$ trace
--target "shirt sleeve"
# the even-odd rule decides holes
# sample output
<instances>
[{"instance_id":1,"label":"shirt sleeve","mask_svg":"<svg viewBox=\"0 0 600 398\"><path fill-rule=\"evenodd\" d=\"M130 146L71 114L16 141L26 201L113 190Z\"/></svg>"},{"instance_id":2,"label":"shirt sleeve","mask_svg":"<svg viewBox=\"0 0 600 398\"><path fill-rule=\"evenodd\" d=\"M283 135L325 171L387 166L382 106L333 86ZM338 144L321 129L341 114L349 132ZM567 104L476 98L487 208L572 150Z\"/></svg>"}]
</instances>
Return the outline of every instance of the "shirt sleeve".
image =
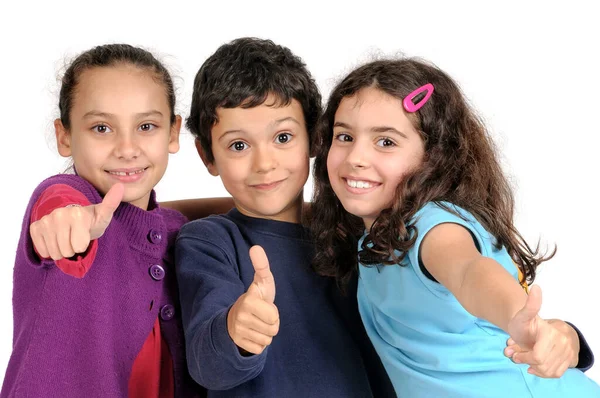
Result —
<instances>
[{"instance_id":1,"label":"shirt sleeve","mask_svg":"<svg viewBox=\"0 0 600 398\"><path fill-rule=\"evenodd\" d=\"M265 363L268 347L259 355L243 356L229 335L227 327L227 317L230 307L246 291L238 273L237 266L220 246L227 247L225 242L219 245L185 232L185 225L175 244L175 256L186 345L186 351L189 371L194 380L206 388L214 390L225 390L233 388L260 375Z\"/></svg>"},{"instance_id":2,"label":"shirt sleeve","mask_svg":"<svg viewBox=\"0 0 600 398\"><path fill-rule=\"evenodd\" d=\"M47 188L40 196L32 208L30 223L34 223L58 208L74 205L86 206L91 204L84 194L74 188L64 184L56 184ZM65 258L55 261L56 266L66 274L79 278L83 278L91 266L95 258L97 251L97 240L93 240L88 247L87 252L76 254L70 258ZM37 255L40 255L34 247Z\"/></svg>"},{"instance_id":3,"label":"shirt sleeve","mask_svg":"<svg viewBox=\"0 0 600 398\"><path fill-rule=\"evenodd\" d=\"M578 336L580 343L579 360L576 368L584 372L588 370L593 366L594 362L594 356L592 351L580 330L571 323L567 322L576 332Z\"/></svg>"}]
</instances>

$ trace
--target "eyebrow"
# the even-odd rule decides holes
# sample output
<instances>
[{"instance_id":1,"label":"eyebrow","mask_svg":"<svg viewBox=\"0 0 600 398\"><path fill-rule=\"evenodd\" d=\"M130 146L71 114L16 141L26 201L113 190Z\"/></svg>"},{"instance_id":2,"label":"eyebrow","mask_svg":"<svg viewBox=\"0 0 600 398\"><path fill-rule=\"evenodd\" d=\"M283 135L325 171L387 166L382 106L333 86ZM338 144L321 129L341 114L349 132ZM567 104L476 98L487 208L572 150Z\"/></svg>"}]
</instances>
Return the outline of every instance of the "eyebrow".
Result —
<instances>
[{"instance_id":1,"label":"eyebrow","mask_svg":"<svg viewBox=\"0 0 600 398\"><path fill-rule=\"evenodd\" d=\"M401 136L406 139L408 139L408 136L404 133L391 126L375 126L370 129L371 132L378 133L394 133ZM340 127L345 129L352 130L351 126L345 123L341 122L335 122L333 126L333 128Z\"/></svg>"},{"instance_id":2,"label":"eyebrow","mask_svg":"<svg viewBox=\"0 0 600 398\"><path fill-rule=\"evenodd\" d=\"M115 115L110 113L101 112L99 111L93 110L88 112L82 117L85 119L94 117L107 118L107 119L115 117ZM160 111L156 110L151 110L149 111L135 114L136 118L144 118L152 116L156 116L163 117L163 115Z\"/></svg>"},{"instance_id":3,"label":"eyebrow","mask_svg":"<svg viewBox=\"0 0 600 398\"><path fill-rule=\"evenodd\" d=\"M272 121L269 125L270 126L275 127L285 122L289 121L301 126L300 122L293 117L289 116L290 117L286 117ZM232 134L236 134L245 133L245 129L231 129L233 130L228 130L223 133L219 138L218 140L220 141L225 137L228 135Z\"/></svg>"},{"instance_id":4,"label":"eyebrow","mask_svg":"<svg viewBox=\"0 0 600 398\"><path fill-rule=\"evenodd\" d=\"M408 139L408 136L402 132L390 126L377 126L372 128L371 129L372 132L381 133L394 133L401 136L406 139Z\"/></svg>"},{"instance_id":5,"label":"eyebrow","mask_svg":"<svg viewBox=\"0 0 600 398\"><path fill-rule=\"evenodd\" d=\"M301 125L300 122L293 117L292 116L288 116L280 119L278 119L272 122L271 125L276 126L283 123L287 121L290 121L300 126Z\"/></svg>"}]
</instances>

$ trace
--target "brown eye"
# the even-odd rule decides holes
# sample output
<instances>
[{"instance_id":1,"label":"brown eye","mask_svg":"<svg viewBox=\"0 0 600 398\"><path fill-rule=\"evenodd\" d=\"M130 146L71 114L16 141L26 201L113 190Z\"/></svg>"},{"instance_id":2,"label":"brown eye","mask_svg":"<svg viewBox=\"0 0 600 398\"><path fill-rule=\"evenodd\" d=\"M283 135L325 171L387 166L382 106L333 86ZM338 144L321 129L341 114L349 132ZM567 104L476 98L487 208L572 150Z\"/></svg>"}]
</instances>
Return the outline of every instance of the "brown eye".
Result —
<instances>
[{"instance_id":1,"label":"brown eye","mask_svg":"<svg viewBox=\"0 0 600 398\"><path fill-rule=\"evenodd\" d=\"M140 126L140 130L145 132L152 131L155 127L156 129L156 125L149 123L145 123L141 125Z\"/></svg>"},{"instance_id":2,"label":"brown eye","mask_svg":"<svg viewBox=\"0 0 600 398\"><path fill-rule=\"evenodd\" d=\"M352 142L353 138L349 135L344 133L341 133L336 135L335 134L334 139L335 139L342 142Z\"/></svg>"},{"instance_id":3,"label":"brown eye","mask_svg":"<svg viewBox=\"0 0 600 398\"><path fill-rule=\"evenodd\" d=\"M288 142L292 139L292 135L289 133L280 133L282 134L278 134L276 139L278 143L283 144L287 143Z\"/></svg>"},{"instance_id":4,"label":"brown eye","mask_svg":"<svg viewBox=\"0 0 600 398\"><path fill-rule=\"evenodd\" d=\"M237 141L232 144L228 147L234 151L238 152L242 151L248 147L248 145L242 141Z\"/></svg>"},{"instance_id":5,"label":"brown eye","mask_svg":"<svg viewBox=\"0 0 600 398\"><path fill-rule=\"evenodd\" d=\"M92 126L92 131L93 131L100 134L105 134L111 131L109 127L105 125L100 124L93 127Z\"/></svg>"},{"instance_id":6,"label":"brown eye","mask_svg":"<svg viewBox=\"0 0 600 398\"><path fill-rule=\"evenodd\" d=\"M382 138L377 141L377 145L382 147L386 147L395 146L396 144L394 141L389 138Z\"/></svg>"}]
</instances>

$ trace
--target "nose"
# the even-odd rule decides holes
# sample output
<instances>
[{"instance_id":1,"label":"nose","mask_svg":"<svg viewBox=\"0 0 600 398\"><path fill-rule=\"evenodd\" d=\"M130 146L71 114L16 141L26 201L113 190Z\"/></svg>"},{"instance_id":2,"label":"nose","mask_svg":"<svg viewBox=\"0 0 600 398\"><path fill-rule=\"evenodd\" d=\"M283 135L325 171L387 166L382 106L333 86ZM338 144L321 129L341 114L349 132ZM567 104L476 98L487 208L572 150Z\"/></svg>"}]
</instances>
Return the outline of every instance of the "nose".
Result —
<instances>
[{"instance_id":1,"label":"nose","mask_svg":"<svg viewBox=\"0 0 600 398\"><path fill-rule=\"evenodd\" d=\"M256 172L261 173L266 173L276 168L278 164L278 161L276 156L275 149L268 146L255 146L254 163L254 168Z\"/></svg>"},{"instance_id":2,"label":"nose","mask_svg":"<svg viewBox=\"0 0 600 398\"><path fill-rule=\"evenodd\" d=\"M369 163L368 158L369 154L365 147L357 140L353 144L349 149L346 157L346 161L352 168L356 169L360 169L368 167Z\"/></svg>"},{"instance_id":3,"label":"nose","mask_svg":"<svg viewBox=\"0 0 600 398\"><path fill-rule=\"evenodd\" d=\"M125 133L123 134L117 134L114 152L117 157L121 159L135 159L139 156L141 151L139 145L138 139L134 133Z\"/></svg>"}]
</instances>

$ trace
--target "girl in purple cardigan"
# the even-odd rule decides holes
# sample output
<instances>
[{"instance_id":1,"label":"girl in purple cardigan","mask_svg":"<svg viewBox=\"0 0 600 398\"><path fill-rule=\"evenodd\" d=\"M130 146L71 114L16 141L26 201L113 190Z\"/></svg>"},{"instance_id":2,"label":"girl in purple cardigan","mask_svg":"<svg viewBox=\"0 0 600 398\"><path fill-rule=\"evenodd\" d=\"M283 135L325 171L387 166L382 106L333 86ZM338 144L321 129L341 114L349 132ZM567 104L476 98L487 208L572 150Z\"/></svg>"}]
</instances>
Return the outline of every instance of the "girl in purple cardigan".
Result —
<instances>
[{"instance_id":1,"label":"girl in purple cardigan","mask_svg":"<svg viewBox=\"0 0 600 398\"><path fill-rule=\"evenodd\" d=\"M13 349L0 397L191 397L204 395L187 374L175 275L172 258L172 245L179 229L186 220L179 212L158 207L153 189L165 172L169 155L178 151L181 117L174 113L175 98L172 80L164 66L150 52L127 45L117 44L95 47L79 55L68 68L62 80L59 102L60 118L54 122L58 152L65 157L71 157L76 175L56 175L42 182L35 190L26 211L15 262L13 299L14 321Z\"/></svg>"}]
</instances>

